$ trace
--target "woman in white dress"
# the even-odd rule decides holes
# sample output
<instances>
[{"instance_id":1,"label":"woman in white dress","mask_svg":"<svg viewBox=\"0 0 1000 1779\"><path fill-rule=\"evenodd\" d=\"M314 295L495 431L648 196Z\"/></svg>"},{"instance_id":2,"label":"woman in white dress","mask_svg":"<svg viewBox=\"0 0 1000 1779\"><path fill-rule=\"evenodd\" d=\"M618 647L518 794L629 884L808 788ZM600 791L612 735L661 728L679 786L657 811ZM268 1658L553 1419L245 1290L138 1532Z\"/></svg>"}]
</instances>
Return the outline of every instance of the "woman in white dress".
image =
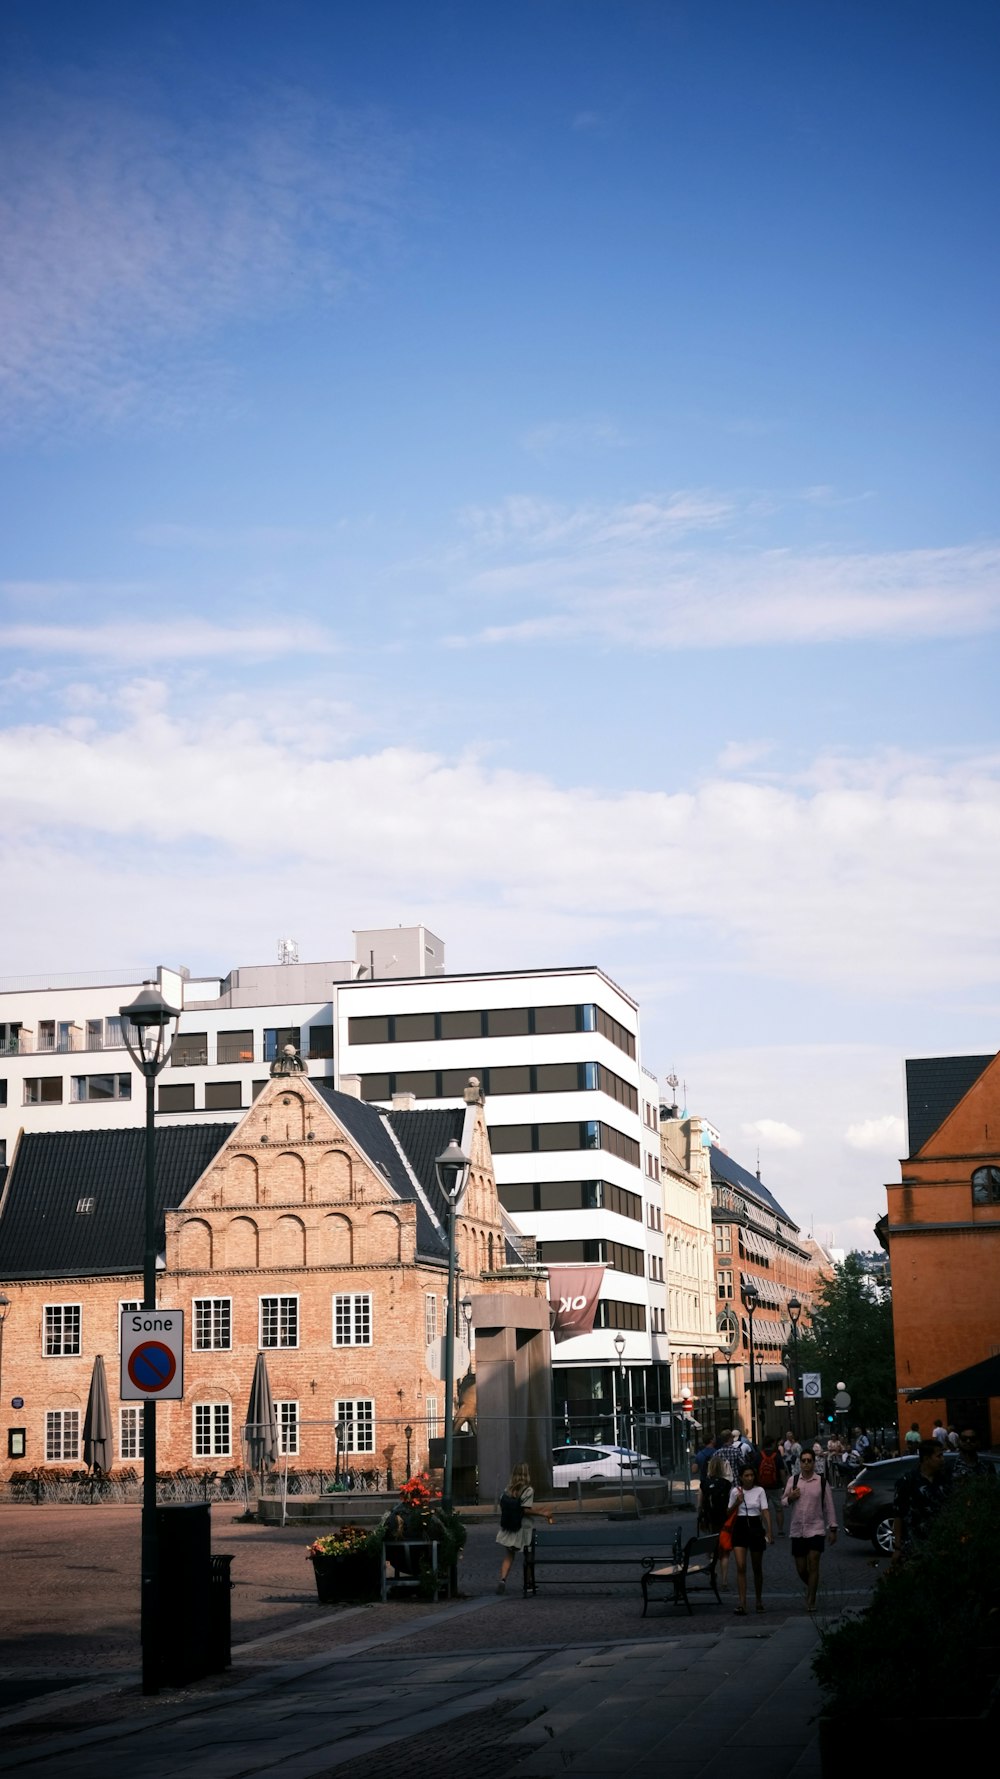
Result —
<instances>
[{"instance_id":1,"label":"woman in white dress","mask_svg":"<svg viewBox=\"0 0 1000 1779\"><path fill-rule=\"evenodd\" d=\"M531 1484L529 1467L523 1463L515 1466L501 1500L501 1527L495 1540L504 1550L497 1593L505 1593L507 1579L518 1552L530 1548L533 1536L532 1517L535 1512L533 1488ZM517 1527L504 1525L504 1519L520 1521ZM546 1520L551 1525L554 1519L550 1513L545 1513Z\"/></svg>"}]
</instances>

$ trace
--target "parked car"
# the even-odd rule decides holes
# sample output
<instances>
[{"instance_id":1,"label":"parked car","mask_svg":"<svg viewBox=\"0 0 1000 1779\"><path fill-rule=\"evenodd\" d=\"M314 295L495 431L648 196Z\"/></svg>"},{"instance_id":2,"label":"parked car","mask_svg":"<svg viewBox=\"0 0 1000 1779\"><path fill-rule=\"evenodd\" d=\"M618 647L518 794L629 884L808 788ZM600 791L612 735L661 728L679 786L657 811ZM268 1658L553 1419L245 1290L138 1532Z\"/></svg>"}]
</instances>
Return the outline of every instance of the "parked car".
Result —
<instances>
[{"instance_id":1,"label":"parked car","mask_svg":"<svg viewBox=\"0 0 1000 1779\"><path fill-rule=\"evenodd\" d=\"M553 1487L568 1488L578 1482L582 1484L599 1484L617 1481L623 1477L626 1482L655 1479L660 1475L656 1462L651 1458L629 1448L606 1445L562 1445L553 1449Z\"/></svg>"},{"instance_id":2,"label":"parked car","mask_svg":"<svg viewBox=\"0 0 1000 1779\"><path fill-rule=\"evenodd\" d=\"M844 1528L849 1535L869 1540L878 1551L890 1556L894 1551L893 1530L893 1507L895 1487L901 1477L916 1467L919 1461L916 1456L907 1455L870 1464L862 1468L846 1490L844 1510ZM983 1461L1000 1474L1000 1454L988 1452L980 1454ZM945 1466L955 1462L954 1454L946 1454Z\"/></svg>"}]
</instances>

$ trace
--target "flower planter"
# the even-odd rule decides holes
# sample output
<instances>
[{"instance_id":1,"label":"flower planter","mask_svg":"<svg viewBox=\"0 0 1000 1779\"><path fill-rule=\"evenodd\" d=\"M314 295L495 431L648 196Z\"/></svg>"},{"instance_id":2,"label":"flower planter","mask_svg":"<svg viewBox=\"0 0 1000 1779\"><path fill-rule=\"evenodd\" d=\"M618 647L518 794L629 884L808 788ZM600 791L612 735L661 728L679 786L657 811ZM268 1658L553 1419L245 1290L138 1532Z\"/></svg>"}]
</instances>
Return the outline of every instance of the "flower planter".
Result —
<instances>
[{"instance_id":1,"label":"flower planter","mask_svg":"<svg viewBox=\"0 0 1000 1779\"><path fill-rule=\"evenodd\" d=\"M319 1602L326 1604L377 1600L381 1599L383 1574L383 1557L381 1549L353 1552L342 1555L315 1554L311 1557Z\"/></svg>"}]
</instances>

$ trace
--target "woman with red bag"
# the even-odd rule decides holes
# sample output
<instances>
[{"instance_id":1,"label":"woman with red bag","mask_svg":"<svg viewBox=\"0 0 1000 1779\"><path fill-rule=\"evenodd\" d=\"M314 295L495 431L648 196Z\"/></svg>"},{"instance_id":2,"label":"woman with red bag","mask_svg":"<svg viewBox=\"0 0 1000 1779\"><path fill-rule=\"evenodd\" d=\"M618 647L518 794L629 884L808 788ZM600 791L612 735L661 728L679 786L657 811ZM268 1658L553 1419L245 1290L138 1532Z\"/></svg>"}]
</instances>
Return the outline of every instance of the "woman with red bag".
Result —
<instances>
[{"instance_id":1,"label":"woman with red bag","mask_svg":"<svg viewBox=\"0 0 1000 1779\"><path fill-rule=\"evenodd\" d=\"M730 1515L735 1509L735 1517L732 1522L732 1540L737 1569L738 1615L746 1615L746 1572L748 1551L752 1568L757 1612L763 1612L762 1589L763 1576L762 1559L765 1548L774 1542L767 1492L759 1485L756 1467L747 1463L740 1472L740 1483L732 1488L729 1501Z\"/></svg>"}]
</instances>

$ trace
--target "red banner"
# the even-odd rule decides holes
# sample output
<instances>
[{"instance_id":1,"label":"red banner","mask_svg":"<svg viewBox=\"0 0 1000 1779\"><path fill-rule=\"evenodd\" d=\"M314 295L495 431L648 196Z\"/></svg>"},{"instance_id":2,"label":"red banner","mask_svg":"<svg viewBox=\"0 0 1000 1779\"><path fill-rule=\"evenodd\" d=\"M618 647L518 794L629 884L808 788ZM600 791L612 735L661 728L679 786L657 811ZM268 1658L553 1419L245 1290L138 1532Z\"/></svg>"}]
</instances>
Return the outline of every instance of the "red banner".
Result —
<instances>
[{"instance_id":1,"label":"red banner","mask_svg":"<svg viewBox=\"0 0 1000 1779\"><path fill-rule=\"evenodd\" d=\"M590 1333L593 1329L601 1285L605 1270L604 1266L574 1266L555 1264L548 1267L550 1278L550 1300L554 1309L552 1332L556 1343Z\"/></svg>"}]
</instances>

